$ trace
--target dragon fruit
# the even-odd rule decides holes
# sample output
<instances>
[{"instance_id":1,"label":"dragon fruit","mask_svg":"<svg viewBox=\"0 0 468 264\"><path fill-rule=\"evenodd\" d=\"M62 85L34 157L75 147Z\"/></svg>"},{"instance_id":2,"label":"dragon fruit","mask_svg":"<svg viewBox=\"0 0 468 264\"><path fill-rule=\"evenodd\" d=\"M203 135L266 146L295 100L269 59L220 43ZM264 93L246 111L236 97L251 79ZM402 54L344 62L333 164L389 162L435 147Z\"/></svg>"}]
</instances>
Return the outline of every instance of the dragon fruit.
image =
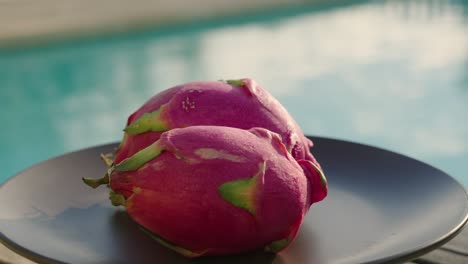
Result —
<instances>
[{"instance_id":1,"label":"dragon fruit","mask_svg":"<svg viewBox=\"0 0 468 264\"><path fill-rule=\"evenodd\" d=\"M313 145L302 133L298 125L279 102L249 79L224 82L194 82L174 87L153 97L128 118L124 137L112 160L111 155L101 155L109 169L102 179L83 178L84 182L94 188L106 183L110 188L110 199L113 205L125 207L128 213L146 232L163 245L187 257L234 254L261 248L270 252L278 252L288 246L295 237L304 217L313 203L320 201L327 195L327 183L321 168L308 149Z\"/></svg>"},{"instance_id":2,"label":"dragon fruit","mask_svg":"<svg viewBox=\"0 0 468 264\"><path fill-rule=\"evenodd\" d=\"M192 82L173 87L154 96L128 118L127 126L124 131L126 132L120 148L115 157L116 163L134 154L139 150L157 140L162 132L175 128L179 128L197 125L203 125L226 126L247 129L255 127L262 127L280 134L287 149L297 160L303 159L312 161L316 166L320 166L309 151L312 146L312 142L304 136L299 126L283 106L270 94L251 79L210 82Z\"/></svg>"}]
</instances>

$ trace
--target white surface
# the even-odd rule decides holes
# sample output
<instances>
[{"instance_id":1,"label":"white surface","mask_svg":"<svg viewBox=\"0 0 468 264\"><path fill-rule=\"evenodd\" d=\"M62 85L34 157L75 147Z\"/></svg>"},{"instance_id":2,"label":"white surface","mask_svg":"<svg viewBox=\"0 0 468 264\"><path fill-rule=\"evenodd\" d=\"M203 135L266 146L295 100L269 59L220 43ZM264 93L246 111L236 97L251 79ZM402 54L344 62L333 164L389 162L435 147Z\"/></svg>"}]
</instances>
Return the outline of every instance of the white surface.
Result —
<instances>
[{"instance_id":1,"label":"white surface","mask_svg":"<svg viewBox=\"0 0 468 264\"><path fill-rule=\"evenodd\" d=\"M245 12L251 12L289 5L317 1L321 0L201 0L194 2L179 0L157 0L153 1L147 0L68 0L0 0L0 45L10 45L19 41L28 42L40 42L52 39L108 32L125 31L131 29L136 29L153 25L189 22L202 18L210 18L233 15L240 15Z\"/></svg>"}]
</instances>

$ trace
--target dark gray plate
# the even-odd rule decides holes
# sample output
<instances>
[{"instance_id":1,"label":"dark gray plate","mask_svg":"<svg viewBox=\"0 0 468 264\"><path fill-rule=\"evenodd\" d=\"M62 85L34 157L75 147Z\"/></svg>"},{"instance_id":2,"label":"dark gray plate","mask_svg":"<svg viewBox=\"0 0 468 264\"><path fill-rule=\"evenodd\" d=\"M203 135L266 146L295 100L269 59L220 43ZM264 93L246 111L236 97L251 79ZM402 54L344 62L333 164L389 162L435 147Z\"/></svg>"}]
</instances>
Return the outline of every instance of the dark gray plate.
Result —
<instances>
[{"instance_id":1,"label":"dark gray plate","mask_svg":"<svg viewBox=\"0 0 468 264\"><path fill-rule=\"evenodd\" d=\"M447 174L423 163L398 154L364 145L324 138L312 138L315 143L314 152L324 168L329 181L329 195L326 200L313 206L300 230L298 237L290 247L276 256L259 252L239 256L203 258L194 260L188 260L164 248L143 233L124 211L111 206L107 199L107 190L104 186L94 191L81 183L81 177L99 177L106 171L97 155L113 150L115 144L96 147L68 154L43 162L20 173L2 185L0 189L0 239L7 246L22 255L41 263L267 263L383 263L407 260L435 248L446 242L459 232L468 219L468 201L465 189Z\"/></svg>"}]
</instances>

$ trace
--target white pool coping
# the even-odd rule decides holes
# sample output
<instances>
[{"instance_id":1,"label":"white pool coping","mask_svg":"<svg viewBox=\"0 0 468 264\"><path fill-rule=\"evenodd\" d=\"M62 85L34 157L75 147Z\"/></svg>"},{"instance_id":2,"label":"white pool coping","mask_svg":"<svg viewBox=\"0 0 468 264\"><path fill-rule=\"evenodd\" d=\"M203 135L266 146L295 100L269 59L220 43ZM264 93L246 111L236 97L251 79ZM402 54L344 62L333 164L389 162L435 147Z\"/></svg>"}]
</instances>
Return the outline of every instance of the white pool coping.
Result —
<instances>
[{"instance_id":1,"label":"white pool coping","mask_svg":"<svg viewBox=\"0 0 468 264\"><path fill-rule=\"evenodd\" d=\"M316 2L332 2L337 0L203 0L195 1L173 0L135 0L131 1L127 0L0 0L0 46L6 46L19 44L33 44L37 42L46 42L52 40L87 35L96 35L115 32L123 32L147 28L157 25L165 25L185 23L190 23L202 19L216 18L230 16L238 16L243 14L301 4Z\"/></svg>"}]
</instances>

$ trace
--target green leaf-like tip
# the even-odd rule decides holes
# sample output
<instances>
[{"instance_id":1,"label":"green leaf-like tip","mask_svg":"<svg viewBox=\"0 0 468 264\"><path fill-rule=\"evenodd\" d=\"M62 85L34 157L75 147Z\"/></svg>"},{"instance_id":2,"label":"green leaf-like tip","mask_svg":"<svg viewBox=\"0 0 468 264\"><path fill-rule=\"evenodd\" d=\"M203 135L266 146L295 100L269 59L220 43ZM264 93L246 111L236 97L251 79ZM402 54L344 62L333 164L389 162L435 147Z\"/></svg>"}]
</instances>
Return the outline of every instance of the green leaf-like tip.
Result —
<instances>
[{"instance_id":1,"label":"green leaf-like tip","mask_svg":"<svg viewBox=\"0 0 468 264\"><path fill-rule=\"evenodd\" d=\"M162 238L158 235L157 235L145 228L141 226L140 225L141 230L142 230L153 239L155 240L162 245L186 257L193 258L200 256L204 254L204 252L198 253L179 246Z\"/></svg>"},{"instance_id":2,"label":"green leaf-like tip","mask_svg":"<svg viewBox=\"0 0 468 264\"><path fill-rule=\"evenodd\" d=\"M82 180L85 184L95 189L101 185L105 184L109 184L109 174L106 173L104 177L96 179L92 178L84 178L83 176Z\"/></svg>"},{"instance_id":3,"label":"green leaf-like tip","mask_svg":"<svg viewBox=\"0 0 468 264\"><path fill-rule=\"evenodd\" d=\"M268 245L263 249L267 252L277 253L289 245L290 241L290 239L286 238L287 239L283 239L274 241Z\"/></svg>"},{"instance_id":4,"label":"green leaf-like tip","mask_svg":"<svg viewBox=\"0 0 468 264\"><path fill-rule=\"evenodd\" d=\"M320 170L321 183L323 187L327 187L327 180L322 170Z\"/></svg>"},{"instance_id":5,"label":"green leaf-like tip","mask_svg":"<svg viewBox=\"0 0 468 264\"><path fill-rule=\"evenodd\" d=\"M159 139L156 142L134 154L134 155L123 160L119 163L114 166L114 170L119 171L130 171L135 170L143 166L144 164L160 155L160 153L164 150L160 143Z\"/></svg>"},{"instance_id":6,"label":"green leaf-like tip","mask_svg":"<svg viewBox=\"0 0 468 264\"><path fill-rule=\"evenodd\" d=\"M256 175L250 178L236 180L224 183L218 189L219 193L224 200L232 204L237 207L245 209L255 216L255 192L257 188L259 180L263 178L265 171L265 163L260 163L259 170Z\"/></svg>"},{"instance_id":7,"label":"green leaf-like tip","mask_svg":"<svg viewBox=\"0 0 468 264\"><path fill-rule=\"evenodd\" d=\"M321 168L320 168L315 164L312 162L310 162L310 163L319 174L322 187L325 188L327 187L327 180Z\"/></svg>"},{"instance_id":8,"label":"green leaf-like tip","mask_svg":"<svg viewBox=\"0 0 468 264\"><path fill-rule=\"evenodd\" d=\"M125 206L126 202L126 201L125 197L121 194L118 194L111 190L109 193L109 198L111 201L112 205L116 206L120 206L121 205Z\"/></svg>"},{"instance_id":9,"label":"green leaf-like tip","mask_svg":"<svg viewBox=\"0 0 468 264\"><path fill-rule=\"evenodd\" d=\"M169 126L160 116L162 111L164 111L166 104L164 104L157 110L153 112L144 114L138 119L132 123L124 129L125 132L132 135L139 134L150 131L157 132L165 131L169 130Z\"/></svg>"},{"instance_id":10,"label":"green leaf-like tip","mask_svg":"<svg viewBox=\"0 0 468 264\"><path fill-rule=\"evenodd\" d=\"M231 85L238 86L244 86L245 84L243 80L239 79L237 80L227 80L226 83Z\"/></svg>"}]
</instances>

